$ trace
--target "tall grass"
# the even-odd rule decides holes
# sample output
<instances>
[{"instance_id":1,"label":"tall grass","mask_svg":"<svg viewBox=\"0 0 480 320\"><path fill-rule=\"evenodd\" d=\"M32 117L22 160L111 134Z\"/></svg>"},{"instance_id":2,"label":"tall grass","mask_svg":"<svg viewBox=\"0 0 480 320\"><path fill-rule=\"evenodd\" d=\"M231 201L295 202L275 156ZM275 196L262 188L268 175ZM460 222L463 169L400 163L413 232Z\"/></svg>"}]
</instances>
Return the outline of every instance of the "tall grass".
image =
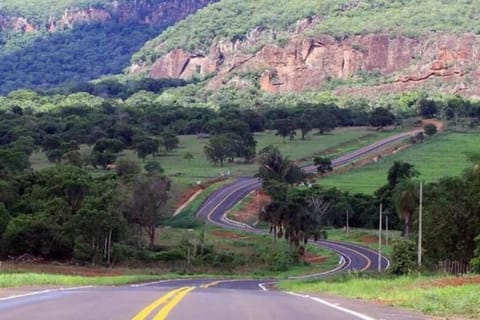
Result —
<instances>
[{"instance_id":1,"label":"tall grass","mask_svg":"<svg viewBox=\"0 0 480 320\"><path fill-rule=\"evenodd\" d=\"M477 292L480 288L480 278L466 278L448 277L444 278L438 277L423 277L405 276L396 278L371 278L361 279L344 277L325 281L284 281L279 284L280 289L291 291L314 293L327 293L360 299L371 300L394 306L404 307L432 315L441 316L450 316L455 315L466 316L478 319L480 314L480 296Z\"/></svg>"}]
</instances>

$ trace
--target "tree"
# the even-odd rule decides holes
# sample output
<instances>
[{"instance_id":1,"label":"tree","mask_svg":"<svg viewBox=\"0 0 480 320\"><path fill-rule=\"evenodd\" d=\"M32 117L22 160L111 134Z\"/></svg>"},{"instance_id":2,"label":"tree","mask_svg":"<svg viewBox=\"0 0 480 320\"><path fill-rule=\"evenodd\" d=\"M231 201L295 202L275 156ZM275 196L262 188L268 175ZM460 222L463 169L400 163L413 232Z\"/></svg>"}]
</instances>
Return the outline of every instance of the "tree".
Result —
<instances>
[{"instance_id":1,"label":"tree","mask_svg":"<svg viewBox=\"0 0 480 320\"><path fill-rule=\"evenodd\" d=\"M274 128L277 132L276 133L277 136L281 136L283 138L283 142L286 143L285 139L288 135L289 138L293 133L295 131L294 128L293 121L290 119L279 119L274 122Z\"/></svg>"},{"instance_id":2,"label":"tree","mask_svg":"<svg viewBox=\"0 0 480 320\"><path fill-rule=\"evenodd\" d=\"M115 170L116 170L118 176L121 177L128 178L137 175L141 172L141 169L139 165L134 161L126 159L120 159L115 162L116 166Z\"/></svg>"},{"instance_id":3,"label":"tree","mask_svg":"<svg viewBox=\"0 0 480 320\"><path fill-rule=\"evenodd\" d=\"M145 161L145 158L149 155L153 155L155 158L155 156L159 151L160 144L158 140L150 138L145 138L138 141L135 145L135 149L137 153L138 157L142 159L142 161Z\"/></svg>"},{"instance_id":4,"label":"tree","mask_svg":"<svg viewBox=\"0 0 480 320\"><path fill-rule=\"evenodd\" d=\"M382 107L378 107L380 108L377 108L371 113L370 118L370 123L373 127L377 127L381 129L386 126L391 125L394 123L395 117L390 111Z\"/></svg>"},{"instance_id":5,"label":"tree","mask_svg":"<svg viewBox=\"0 0 480 320\"><path fill-rule=\"evenodd\" d=\"M177 136L174 132L170 131L169 132L165 132L161 134L161 137L162 143L165 148L167 152L169 152L177 148L179 143L179 140Z\"/></svg>"},{"instance_id":6,"label":"tree","mask_svg":"<svg viewBox=\"0 0 480 320\"><path fill-rule=\"evenodd\" d=\"M408 179L416 177L420 174L413 165L407 162L399 161L395 161L393 165L389 169L387 178L389 186L393 189L397 183L404 179Z\"/></svg>"},{"instance_id":7,"label":"tree","mask_svg":"<svg viewBox=\"0 0 480 320\"><path fill-rule=\"evenodd\" d=\"M195 159L194 158L193 154L189 152L187 152L185 153L183 158L189 162L190 165L191 160Z\"/></svg>"},{"instance_id":8,"label":"tree","mask_svg":"<svg viewBox=\"0 0 480 320\"><path fill-rule=\"evenodd\" d=\"M432 100L422 96L417 100L416 104L418 112L422 117L427 118L434 118L438 111L435 101Z\"/></svg>"},{"instance_id":9,"label":"tree","mask_svg":"<svg viewBox=\"0 0 480 320\"><path fill-rule=\"evenodd\" d=\"M283 157L278 148L271 146L267 146L259 152L258 159L259 165L259 170L256 176L260 178L265 182L272 180L292 185L299 182L303 181L305 177L301 169L290 161L287 157Z\"/></svg>"},{"instance_id":10,"label":"tree","mask_svg":"<svg viewBox=\"0 0 480 320\"><path fill-rule=\"evenodd\" d=\"M149 161L145 164L144 169L150 174L161 174L165 171L164 170L158 161Z\"/></svg>"},{"instance_id":11,"label":"tree","mask_svg":"<svg viewBox=\"0 0 480 320\"><path fill-rule=\"evenodd\" d=\"M324 134L325 132L329 132L336 128L337 124L337 120L334 114L326 110L320 109L319 110L315 110L313 113L313 127L317 129L318 129L320 134Z\"/></svg>"},{"instance_id":12,"label":"tree","mask_svg":"<svg viewBox=\"0 0 480 320\"><path fill-rule=\"evenodd\" d=\"M70 165L78 167L82 167L84 163L81 153L78 151L70 151L63 154L62 158L65 163Z\"/></svg>"},{"instance_id":13,"label":"tree","mask_svg":"<svg viewBox=\"0 0 480 320\"><path fill-rule=\"evenodd\" d=\"M207 145L205 145L204 150L207 159L215 164L220 164L221 168L224 166L224 162L227 158L232 156L231 139L227 135L224 134L211 137Z\"/></svg>"},{"instance_id":14,"label":"tree","mask_svg":"<svg viewBox=\"0 0 480 320\"><path fill-rule=\"evenodd\" d=\"M61 162L63 155L63 151L60 149L52 149L45 152L48 160L53 163L57 163L57 164Z\"/></svg>"},{"instance_id":15,"label":"tree","mask_svg":"<svg viewBox=\"0 0 480 320\"><path fill-rule=\"evenodd\" d=\"M171 182L168 178L157 175L148 176L144 175L138 175L122 188L118 194L121 198L122 208L125 215L130 222L139 225L147 234L149 238L149 243L150 247L154 247L155 241L156 227L160 222L160 218L166 214L162 210L169 198L169 193L171 186Z\"/></svg>"},{"instance_id":16,"label":"tree","mask_svg":"<svg viewBox=\"0 0 480 320\"><path fill-rule=\"evenodd\" d=\"M406 239L410 239L411 234L412 230L412 217L414 212L417 207L418 199L418 188L419 184L413 180L409 179L404 179L397 184L394 188L392 193L393 195L392 199L395 207L397 211L402 217L404 221L404 235Z\"/></svg>"},{"instance_id":17,"label":"tree","mask_svg":"<svg viewBox=\"0 0 480 320\"><path fill-rule=\"evenodd\" d=\"M426 124L423 129L424 129L425 134L428 136L432 136L436 134L437 132L437 127L433 124Z\"/></svg>"},{"instance_id":18,"label":"tree","mask_svg":"<svg viewBox=\"0 0 480 320\"><path fill-rule=\"evenodd\" d=\"M93 151L98 152L104 153L105 152L109 152L115 154L120 152L124 150L125 149L125 145L121 140L117 139L111 139L104 138L97 140L93 148Z\"/></svg>"},{"instance_id":19,"label":"tree","mask_svg":"<svg viewBox=\"0 0 480 320\"><path fill-rule=\"evenodd\" d=\"M322 157L315 157L314 159L314 163L317 168L318 173L319 173L322 175L333 170L332 163L331 159Z\"/></svg>"}]
</instances>

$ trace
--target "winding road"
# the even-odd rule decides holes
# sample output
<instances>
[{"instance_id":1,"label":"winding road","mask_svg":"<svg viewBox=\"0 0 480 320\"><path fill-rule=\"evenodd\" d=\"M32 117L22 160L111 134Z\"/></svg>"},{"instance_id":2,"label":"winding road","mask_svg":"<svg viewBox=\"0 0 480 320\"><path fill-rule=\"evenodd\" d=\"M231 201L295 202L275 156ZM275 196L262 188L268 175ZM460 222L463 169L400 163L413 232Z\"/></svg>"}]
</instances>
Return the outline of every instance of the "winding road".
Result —
<instances>
[{"instance_id":1,"label":"winding road","mask_svg":"<svg viewBox=\"0 0 480 320\"><path fill-rule=\"evenodd\" d=\"M117 287L86 287L59 289L45 289L36 291L30 288L7 292L0 291L0 319L21 320L34 318L38 320L70 319L74 320L119 319L143 320L147 319L198 320L241 320L245 319L304 320L317 319L346 320L355 319L372 320L376 319L399 320L409 320L426 319L421 315L378 305L339 297L301 295L296 293L271 290L269 286L274 280L254 280L180 279ZM227 219L226 214L234 205L262 185L258 179L246 177L216 191L205 201L198 212L198 217L218 226L255 233L266 233L248 225ZM318 241L314 244L336 251L341 257L338 268L321 274L311 275L311 277L321 277L350 270L369 271L378 269L378 256L376 252L358 245L328 241ZM333 160L333 166L340 166L360 157L407 138L412 133L405 133L390 137ZM387 268L389 262L385 257L381 257L381 269ZM308 166L303 169L308 172L313 172L316 167Z\"/></svg>"}]
</instances>

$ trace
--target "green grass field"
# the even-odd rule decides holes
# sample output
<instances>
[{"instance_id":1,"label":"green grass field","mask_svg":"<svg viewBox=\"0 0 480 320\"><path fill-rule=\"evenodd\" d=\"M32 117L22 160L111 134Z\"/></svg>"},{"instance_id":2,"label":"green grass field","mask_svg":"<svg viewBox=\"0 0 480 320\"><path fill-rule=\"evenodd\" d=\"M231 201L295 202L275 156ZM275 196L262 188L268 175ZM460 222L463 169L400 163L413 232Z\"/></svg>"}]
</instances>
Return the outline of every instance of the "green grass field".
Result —
<instances>
[{"instance_id":1,"label":"green grass field","mask_svg":"<svg viewBox=\"0 0 480 320\"><path fill-rule=\"evenodd\" d=\"M422 144L418 144L394 155L386 157L376 164L370 164L364 167L350 171L343 174L333 175L320 179L321 185L336 187L346 191L366 193L371 194L378 188L386 183L388 170L395 161L405 161L415 165L421 174L420 179L428 182L437 180L445 176L453 176L461 174L470 164L465 154L467 152L480 152L480 134L445 133L434 137Z\"/></svg>"},{"instance_id":2,"label":"green grass field","mask_svg":"<svg viewBox=\"0 0 480 320\"><path fill-rule=\"evenodd\" d=\"M335 155L352 150L394 133L394 131L388 132L378 132L363 128L340 128L328 134L320 135L311 132L304 141L298 139L284 143L282 138L275 135L273 131L255 134L257 142L257 151L269 145L273 145L279 148L282 153L294 160L299 159L310 160L314 155L321 154L327 151L329 155ZM205 181L219 176L223 171L225 175L228 171L232 176L251 175L257 171L257 164L231 163L226 163L224 169L207 161L204 152L204 147L209 141L205 139L199 139L195 136L188 136L179 136L180 142L180 147L172 153L160 155L155 159L161 163L167 175L173 177L174 181L183 185L191 185L199 181ZM33 154L30 160L32 167L36 170L52 166L48 161L42 151ZM143 164L132 150L125 150L119 158L128 158ZM92 150L87 146L81 146L81 152L86 155ZM191 153L194 158L189 161L184 158L186 153ZM146 160L153 160L149 156Z\"/></svg>"},{"instance_id":3,"label":"green grass field","mask_svg":"<svg viewBox=\"0 0 480 320\"><path fill-rule=\"evenodd\" d=\"M345 276L327 280L305 281L283 281L278 285L282 290L308 293L313 294L334 294L359 299L370 300L388 305L402 307L422 312L426 314L438 316L464 316L474 319L479 319L480 311L480 296L478 292L480 288L480 278L466 276L462 278L454 277L417 277L413 276L373 278L359 278Z\"/></svg>"}]
</instances>

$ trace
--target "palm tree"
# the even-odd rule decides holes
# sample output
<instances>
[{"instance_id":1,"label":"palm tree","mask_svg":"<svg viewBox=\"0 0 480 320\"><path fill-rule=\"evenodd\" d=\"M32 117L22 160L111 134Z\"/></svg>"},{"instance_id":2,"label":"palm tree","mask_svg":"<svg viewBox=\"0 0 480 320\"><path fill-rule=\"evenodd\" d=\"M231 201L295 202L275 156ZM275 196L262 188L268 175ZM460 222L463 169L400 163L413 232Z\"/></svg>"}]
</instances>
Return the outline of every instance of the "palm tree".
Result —
<instances>
[{"instance_id":1,"label":"palm tree","mask_svg":"<svg viewBox=\"0 0 480 320\"><path fill-rule=\"evenodd\" d=\"M405 238L409 239L411 234L412 228L412 217L415 210L417 206L418 200L418 182L410 179L403 179L397 184L393 190L392 195L393 202L398 214L400 214L404 221L405 225L404 230L404 234Z\"/></svg>"}]
</instances>

